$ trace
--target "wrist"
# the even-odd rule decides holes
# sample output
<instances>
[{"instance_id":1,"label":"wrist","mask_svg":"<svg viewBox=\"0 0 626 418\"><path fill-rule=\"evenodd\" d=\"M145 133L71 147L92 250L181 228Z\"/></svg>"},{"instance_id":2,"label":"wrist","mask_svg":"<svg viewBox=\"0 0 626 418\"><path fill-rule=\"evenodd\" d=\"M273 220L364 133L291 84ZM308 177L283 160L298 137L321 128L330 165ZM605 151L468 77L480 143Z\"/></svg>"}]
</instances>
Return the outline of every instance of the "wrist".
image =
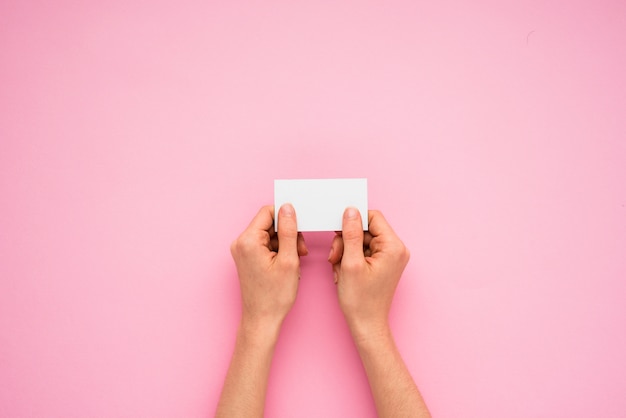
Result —
<instances>
[{"instance_id":1,"label":"wrist","mask_svg":"<svg viewBox=\"0 0 626 418\"><path fill-rule=\"evenodd\" d=\"M238 333L239 338L250 344L257 345L273 345L277 341L281 326L282 321L256 319L250 318L242 318Z\"/></svg>"},{"instance_id":2,"label":"wrist","mask_svg":"<svg viewBox=\"0 0 626 418\"><path fill-rule=\"evenodd\" d=\"M374 344L388 340L392 338L391 330L389 325L387 319L363 321L356 320L348 320L348 325L354 341L357 346L374 343Z\"/></svg>"}]
</instances>

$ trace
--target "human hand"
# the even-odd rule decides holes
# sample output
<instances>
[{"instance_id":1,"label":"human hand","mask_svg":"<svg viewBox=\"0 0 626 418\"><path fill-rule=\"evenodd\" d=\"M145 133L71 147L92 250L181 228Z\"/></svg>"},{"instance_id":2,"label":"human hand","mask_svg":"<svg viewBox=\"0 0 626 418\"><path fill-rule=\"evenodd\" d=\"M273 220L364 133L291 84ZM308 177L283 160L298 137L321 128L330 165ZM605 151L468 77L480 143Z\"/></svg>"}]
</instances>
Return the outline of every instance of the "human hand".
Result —
<instances>
[{"instance_id":1,"label":"human hand","mask_svg":"<svg viewBox=\"0 0 626 418\"><path fill-rule=\"evenodd\" d=\"M409 251L395 233L379 211L369 211L369 231L363 232L360 212L354 208L348 208L344 211L342 232L334 236L328 261L332 264L340 305L355 340L363 339L388 332L388 316L394 294L401 275L410 257Z\"/></svg>"},{"instance_id":2,"label":"human hand","mask_svg":"<svg viewBox=\"0 0 626 418\"><path fill-rule=\"evenodd\" d=\"M231 252L237 268L240 283L242 302L242 317L235 347L215 416L220 417L263 416L268 377L274 349L282 322L295 301L300 273L299 256L308 252L302 236L297 232L297 224L295 211L291 205L285 203L278 212L279 224L278 233L274 232L274 206L266 206L261 208L246 230L231 244Z\"/></svg>"},{"instance_id":3,"label":"human hand","mask_svg":"<svg viewBox=\"0 0 626 418\"><path fill-rule=\"evenodd\" d=\"M388 327L388 314L397 284L409 258L409 252L390 227L380 212L368 211L370 231L363 233L360 214L353 208L348 208L344 214L342 231L333 240L329 257L338 287L339 302L356 343L371 387L379 416L430 416L422 398L396 347ZM261 209L250 225L230 247L236 264L241 286L243 314L236 345L215 417L246 416L262 416L271 361L280 325L295 301L299 276L299 256L308 254L302 237L297 231L295 212L291 205L283 205L279 211L279 230L277 234L273 231L273 207L267 206Z\"/></svg>"},{"instance_id":4,"label":"human hand","mask_svg":"<svg viewBox=\"0 0 626 418\"><path fill-rule=\"evenodd\" d=\"M284 204L278 212L279 223L278 234L274 230L274 206L266 206L261 209L244 232L231 244L231 253L236 265L240 283L242 302L242 326L255 326L280 325L295 301L300 273L299 257L308 253L303 237L297 231L297 223L295 211L292 205Z\"/></svg>"}]
</instances>

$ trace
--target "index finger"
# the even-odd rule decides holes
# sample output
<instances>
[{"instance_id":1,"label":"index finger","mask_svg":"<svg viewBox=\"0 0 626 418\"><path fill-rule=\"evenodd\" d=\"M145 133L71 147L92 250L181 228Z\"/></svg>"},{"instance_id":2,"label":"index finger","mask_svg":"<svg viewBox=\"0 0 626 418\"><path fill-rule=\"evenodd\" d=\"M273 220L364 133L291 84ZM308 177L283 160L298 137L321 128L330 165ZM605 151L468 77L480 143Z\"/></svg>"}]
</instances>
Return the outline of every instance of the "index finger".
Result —
<instances>
[{"instance_id":1,"label":"index finger","mask_svg":"<svg viewBox=\"0 0 626 418\"><path fill-rule=\"evenodd\" d=\"M274 205L268 205L262 207L257 214L252 220L249 225L247 229L250 230L259 230L266 231L270 230L274 222Z\"/></svg>"},{"instance_id":2,"label":"index finger","mask_svg":"<svg viewBox=\"0 0 626 418\"><path fill-rule=\"evenodd\" d=\"M369 233L374 237L384 235L395 235L394 231L385 218L381 212L377 210L368 210Z\"/></svg>"}]
</instances>

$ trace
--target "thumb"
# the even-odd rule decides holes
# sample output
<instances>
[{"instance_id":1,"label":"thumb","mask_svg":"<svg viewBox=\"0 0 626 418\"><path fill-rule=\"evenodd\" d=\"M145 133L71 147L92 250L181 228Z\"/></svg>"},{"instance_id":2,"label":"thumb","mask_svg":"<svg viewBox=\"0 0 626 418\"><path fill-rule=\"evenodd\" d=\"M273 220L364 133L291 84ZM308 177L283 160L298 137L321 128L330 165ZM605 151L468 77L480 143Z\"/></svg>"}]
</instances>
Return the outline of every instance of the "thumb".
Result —
<instances>
[{"instance_id":1,"label":"thumb","mask_svg":"<svg viewBox=\"0 0 626 418\"><path fill-rule=\"evenodd\" d=\"M292 205L287 203L280 207L278 214L278 229L277 233L279 246L278 251L279 256L288 258L293 257L298 257L297 243L298 237L297 223L295 211Z\"/></svg>"},{"instance_id":2,"label":"thumb","mask_svg":"<svg viewBox=\"0 0 626 418\"><path fill-rule=\"evenodd\" d=\"M342 236L344 248L342 260L357 261L364 259L363 248L363 242L364 236L361 216L357 208L352 207L348 207L344 212L342 224Z\"/></svg>"}]
</instances>

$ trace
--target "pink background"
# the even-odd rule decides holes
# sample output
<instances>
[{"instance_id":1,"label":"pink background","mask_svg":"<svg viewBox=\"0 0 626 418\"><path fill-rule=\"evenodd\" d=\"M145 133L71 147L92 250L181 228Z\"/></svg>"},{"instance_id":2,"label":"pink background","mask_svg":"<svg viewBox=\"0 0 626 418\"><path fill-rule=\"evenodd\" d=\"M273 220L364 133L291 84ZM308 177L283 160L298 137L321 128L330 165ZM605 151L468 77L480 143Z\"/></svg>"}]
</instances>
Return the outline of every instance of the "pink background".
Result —
<instances>
[{"instance_id":1,"label":"pink background","mask_svg":"<svg viewBox=\"0 0 626 418\"><path fill-rule=\"evenodd\" d=\"M436 417L626 417L626 5L623 1L425 2L91 2L0 2L0 417L205 417L213 414L233 347L240 306L237 281L228 246L262 205L273 202L273 178L369 177L370 206L382 210L413 253L390 314L398 346ZM374 417L375 412L364 373L339 310L327 257L332 233L307 233L311 254L303 263L298 299L283 328L270 377L266 414L270 417Z\"/></svg>"}]
</instances>

